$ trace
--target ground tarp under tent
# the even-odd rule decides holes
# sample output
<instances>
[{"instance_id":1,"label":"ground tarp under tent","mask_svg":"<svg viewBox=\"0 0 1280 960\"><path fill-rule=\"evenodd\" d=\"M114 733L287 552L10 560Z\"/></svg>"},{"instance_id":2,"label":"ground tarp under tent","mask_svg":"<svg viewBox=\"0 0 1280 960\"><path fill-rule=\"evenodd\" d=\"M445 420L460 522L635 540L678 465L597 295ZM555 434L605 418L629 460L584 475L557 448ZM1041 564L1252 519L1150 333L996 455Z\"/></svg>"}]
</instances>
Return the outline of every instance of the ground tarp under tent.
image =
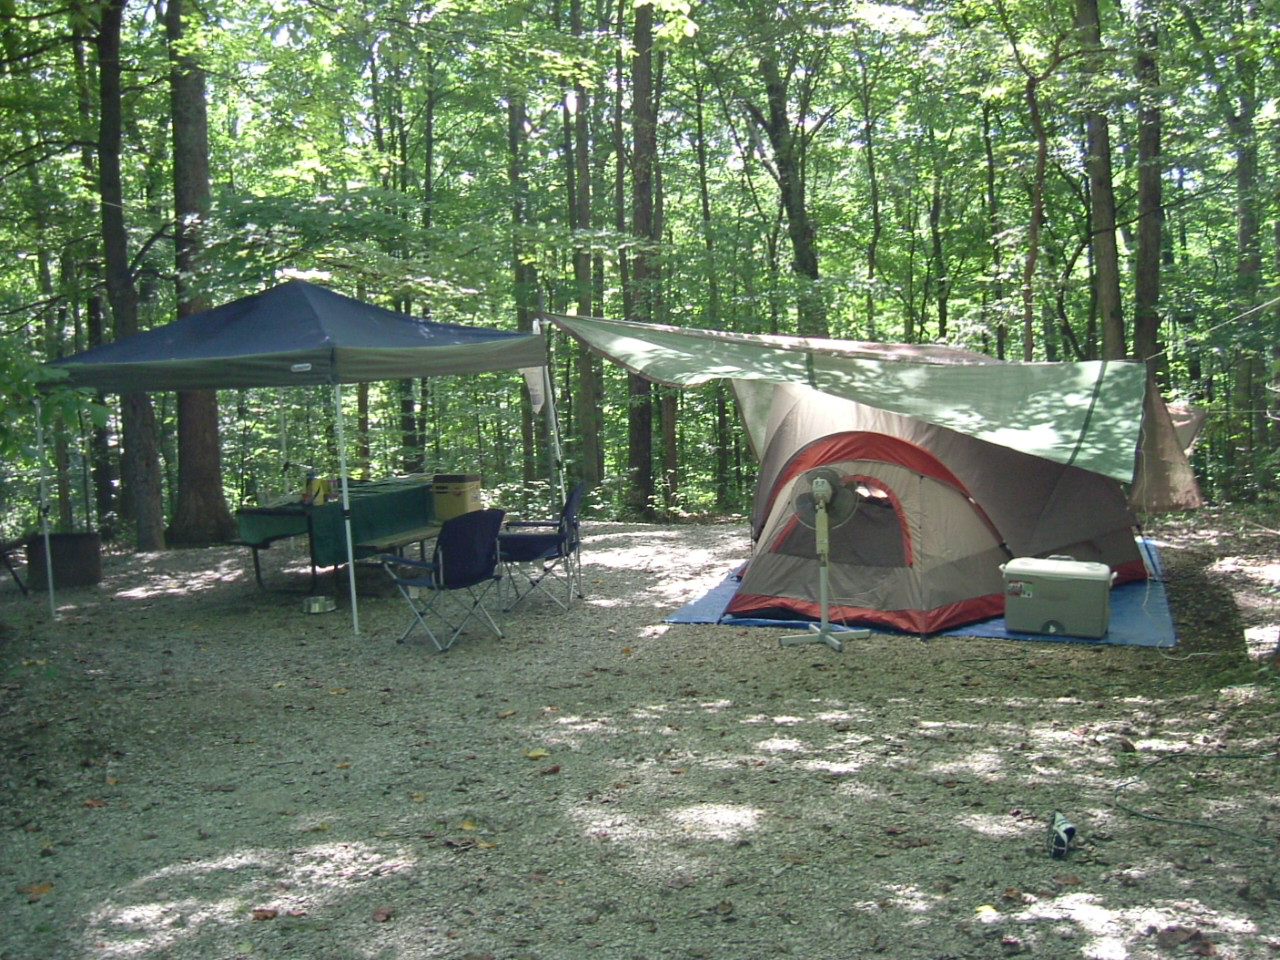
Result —
<instances>
[{"instance_id":1,"label":"ground tarp under tent","mask_svg":"<svg viewBox=\"0 0 1280 960\"><path fill-rule=\"evenodd\" d=\"M891 345L733 334L566 317L553 320L603 355L659 383L686 385L721 377L731 381L760 467L752 519L753 554L722 613L733 620L818 620L821 610L815 533L793 510L793 491L815 467L832 468L858 504L851 517L831 531L829 612L832 622L869 625L916 633L935 633L1003 613L1002 563L1015 557L1065 556L1108 564L1120 584L1146 578L1147 568L1133 536L1136 519L1130 501L1137 492L1146 506L1195 506L1200 498L1164 404L1148 391L1144 367L1136 363L1011 364L948 347Z\"/></svg>"},{"instance_id":2,"label":"ground tarp under tent","mask_svg":"<svg viewBox=\"0 0 1280 960\"><path fill-rule=\"evenodd\" d=\"M71 384L111 392L329 385L333 387L345 514L348 502L341 408L341 384L545 367L547 361L544 335L426 320L384 308L296 279L212 309L50 363L53 368L65 371ZM353 568L349 572L353 627L359 629ZM348 561L353 558L348 530Z\"/></svg>"}]
</instances>

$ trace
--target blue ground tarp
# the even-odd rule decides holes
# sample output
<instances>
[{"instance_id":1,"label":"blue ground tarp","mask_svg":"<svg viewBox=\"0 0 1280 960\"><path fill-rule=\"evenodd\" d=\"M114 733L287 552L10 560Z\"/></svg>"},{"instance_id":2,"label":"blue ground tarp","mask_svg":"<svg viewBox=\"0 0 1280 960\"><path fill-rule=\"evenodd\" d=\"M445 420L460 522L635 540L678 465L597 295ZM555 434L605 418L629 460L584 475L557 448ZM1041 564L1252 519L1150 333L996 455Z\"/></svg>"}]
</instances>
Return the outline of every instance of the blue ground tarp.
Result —
<instances>
[{"instance_id":1,"label":"blue ground tarp","mask_svg":"<svg viewBox=\"0 0 1280 960\"><path fill-rule=\"evenodd\" d=\"M939 635L987 637L1042 641L1145 646L1168 648L1175 646L1176 638L1157 550L1153 541L1143 540L1141 547L1152 575L1148 580L1124 584L1112 589L1110 597L1110 618L1108 632L1102 639L1014 632L1007 630L1003 616L943 631ZM711 624L795 628L797 621L724 617L723 612L739 583L738 572L734 569L724 580L705 595L687 604L666 618L664 622L686 624ZM876 627L877 632L893 632ZM834 630L845 629L833 623Z\"/></svg>"}]
</instances>

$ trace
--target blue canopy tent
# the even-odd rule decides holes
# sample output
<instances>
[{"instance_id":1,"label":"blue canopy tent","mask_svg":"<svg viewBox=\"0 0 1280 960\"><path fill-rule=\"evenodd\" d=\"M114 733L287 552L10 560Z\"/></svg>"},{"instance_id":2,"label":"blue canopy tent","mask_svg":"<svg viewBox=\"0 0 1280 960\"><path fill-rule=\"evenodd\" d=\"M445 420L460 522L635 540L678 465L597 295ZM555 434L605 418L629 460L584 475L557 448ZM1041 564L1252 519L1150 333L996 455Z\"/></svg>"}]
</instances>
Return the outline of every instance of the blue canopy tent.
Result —
<instances>
[{"instance_id":1,"label":"blue canopy tent","mask_svg":"<svg viewBox=\"0 0 1280 960\"><path fill-rule=\"evenodd\" d=\"M546 344L544 335L425 320L357 300L302 280L291 280L264 291L105 345L54 361L48 366L65 372L70 384L113 392L331 385L333 390L343 509L347 524L347 550L353 629L359 632L341 395L342 384L438 375L546 368Z\"/></svg>"}]
</instances>

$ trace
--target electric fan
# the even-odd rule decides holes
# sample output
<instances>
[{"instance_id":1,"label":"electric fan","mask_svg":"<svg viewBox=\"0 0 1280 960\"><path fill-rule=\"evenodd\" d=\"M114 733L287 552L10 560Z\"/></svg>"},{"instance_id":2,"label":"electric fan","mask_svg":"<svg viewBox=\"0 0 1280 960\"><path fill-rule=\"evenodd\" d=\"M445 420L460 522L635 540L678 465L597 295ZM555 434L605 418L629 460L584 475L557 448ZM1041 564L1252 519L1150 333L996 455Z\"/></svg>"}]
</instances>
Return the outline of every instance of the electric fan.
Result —
<instances>
[{"instance_id":1,"label":"electric fan","mask_svg":"<svg viewBox=\"0 0 1280 960\"><path fill-rule=\"evenodd\" d=\"M780 640L780 645L786 646L810 643L823 643L840 653L844 645L831 629L829 615L829 531L848 522L856 511L859 502L853 491L841 483L839 473L830 467L819 467L806 472L797 481L792 491L792 510L801 524L815 531L815 544L819 568L819 597L821 620L819 624L810 624L808 633L784 636ZM865 637L871 635L869 630L843 631L852 637Z\"/></svg>"}]
</instances>

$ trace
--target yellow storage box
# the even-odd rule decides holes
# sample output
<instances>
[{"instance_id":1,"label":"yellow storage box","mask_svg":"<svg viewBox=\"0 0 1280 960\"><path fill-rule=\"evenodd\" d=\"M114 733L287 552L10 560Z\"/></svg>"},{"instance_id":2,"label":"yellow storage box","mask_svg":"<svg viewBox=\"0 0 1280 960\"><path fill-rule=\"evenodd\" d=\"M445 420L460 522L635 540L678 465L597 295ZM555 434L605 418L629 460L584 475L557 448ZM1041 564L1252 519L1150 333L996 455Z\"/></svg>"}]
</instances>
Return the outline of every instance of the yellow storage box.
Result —
<instances>
[{"instance_id":1,"label":"yellow storage box","mask_svg":"<svg viewBox=\"0 0 1280 960\"><path fill-rule=\"evenodd\" d=\"M433 493L435 520L441 521L483 508L481 497L481 474L434 474Z\"/></svg>"}]
</instances>

